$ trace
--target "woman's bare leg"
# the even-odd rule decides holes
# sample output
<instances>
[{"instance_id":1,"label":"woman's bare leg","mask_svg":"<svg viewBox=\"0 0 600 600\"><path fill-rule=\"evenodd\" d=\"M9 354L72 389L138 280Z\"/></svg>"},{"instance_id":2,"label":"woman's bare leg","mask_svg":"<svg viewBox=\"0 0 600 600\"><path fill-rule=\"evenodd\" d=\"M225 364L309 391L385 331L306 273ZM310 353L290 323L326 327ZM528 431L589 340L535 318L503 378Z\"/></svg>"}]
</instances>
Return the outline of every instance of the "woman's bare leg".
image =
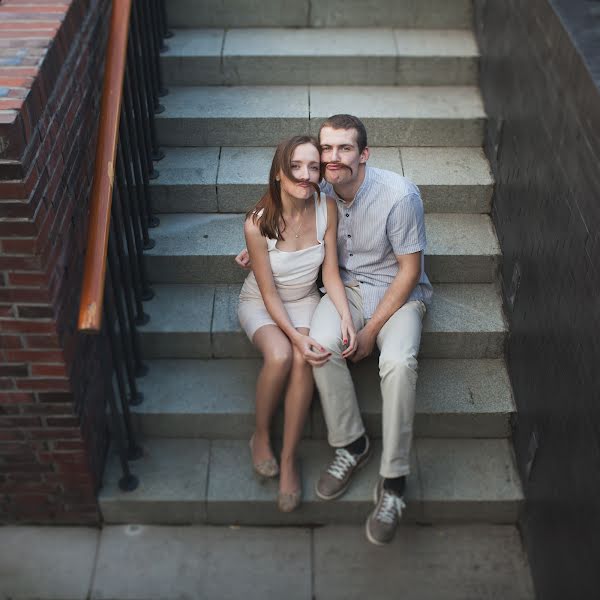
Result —
<instances>
[{"instance_id":1,"label":"woman's bare leg","mask_svg":"<svg viewBox=\"0 0 600 600\"><path fill-rule=\"evenodd\" d=\"M301 485L299 472L295 463L297 448L301 438L314 391L314 382L311 367L296 348L293 348L293 360L285 397L285 407L283 445L281 456L280 471L280 492L289 494L299 489ZM308 328L298 328L299 332L308 335Z\"/></svg>"},{"instance_id":2,"label":"woman's bare leg","mask_svg":"<svg viewBox=\"0 0 600 600\"><path fill-rule=\"evenodd\" d=\"M256 417L256 424L253 445L253 460L255 464L274 458L270 442L270 425L285 385L292 363L293 356L291 343L285 334L275 325L265 325L257 330L253 337L253 342L261 352L263 356L263 365L257 378L255 407Z\"/></svg>"}]
</instances>

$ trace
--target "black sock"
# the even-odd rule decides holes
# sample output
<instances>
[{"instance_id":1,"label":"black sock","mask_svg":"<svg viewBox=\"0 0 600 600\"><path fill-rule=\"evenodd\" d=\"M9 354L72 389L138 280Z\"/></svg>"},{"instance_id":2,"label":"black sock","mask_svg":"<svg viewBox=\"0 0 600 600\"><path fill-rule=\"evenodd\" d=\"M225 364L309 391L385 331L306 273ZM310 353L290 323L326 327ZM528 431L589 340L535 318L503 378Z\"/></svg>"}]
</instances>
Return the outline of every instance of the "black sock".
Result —
<instances>
[{"instance_id":1,"label":"black sock","mask_svg":"<svg viewBox=\"0 0 600 600\"><path fill-rule=\"evenodd\" d=\"M350 444L344 447L345 449L354 455L360 455L365 451L366 447L366 437L367 436L363 435Z\"/></svg>"},{"instance_id":2,"label":"black sock","mask_svg":"<svg viewBox=\"0 0 600 600\"><path fill-rule=\"evenodd\" d=\"M383 484L384 489L392 491L398 495L402 496L404 492L406 480L405 476L394 478L385 478Z\"/></svg>"}]
</instances>

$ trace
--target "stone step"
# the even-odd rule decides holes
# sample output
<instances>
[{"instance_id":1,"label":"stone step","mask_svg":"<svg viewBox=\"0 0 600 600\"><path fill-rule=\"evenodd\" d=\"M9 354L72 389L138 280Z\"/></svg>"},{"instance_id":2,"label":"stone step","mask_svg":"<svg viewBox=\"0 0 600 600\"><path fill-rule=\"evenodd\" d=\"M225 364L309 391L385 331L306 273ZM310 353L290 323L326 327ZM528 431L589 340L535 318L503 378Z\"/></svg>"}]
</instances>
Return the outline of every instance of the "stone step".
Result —
<instances>
[{"instance_id":1,"label":"stone step","mask_svg":"<svg viewBox=\"0 0 600 600\"><path fill-rule=\"evenodd\" d=\"M350 489L339 500L322 502L315 496L314 485L321 470L333 455L325 441L304 440L299 450L303 480L303 503L299 510L287 514L279 513L275 504L278 481L259 482L251 469L247 440L157 439L144 441L145 455L130 466L140 480L140 486L133 492L121 492L117 487L120 471L115 455L110 458L105 475L105 484L98 498L105 523L173 524L191 523L258 525L362 523L373 507L373 488L378 478L380 443L373 442L373 458L357 475ZM407 505L403 520L407 523L483 522L500 524L515 523L524 498L509 441L504 439L423 439L415 439L412 464L405 497Z\"/></svg>"},{"instance_id":2,"label":"stone step","mask_svg":"<svg viewBox=\"0 0 600 600\"><path fill-rule=\"evenodd\" d=\"M367 27L450 28L472 28L472 0L376 0L330 0L326 2L316 2L310 0L228 0L170 0L166 4L169 23L171 27Z\"/></svg>"},{"instance_id":3,"label":"stone step","mask_svg":"<svg viewBox=\"0 0 600 600\"><path fill-rule=\"evenodd\" d=\"M229 283L242 282L247 273L236 265L234 257L245 245L243 230L244 215L236 214L170 214L162 215L160 227L151 232L157 244L145 254L150 281L158 283ZM432 282L452 282L487 283L495 281L502 254L489 215L453 214L432 213L425 216L428 244L425 254L425 269Z\"/></svg>"},{"instance_id":4,"label":"stone step","mask_svg":"<svg viewBox=\"0 0 600 600\"><path fill-rule=\"evenodd\" d=\"M139 389L144 395L144 403L132 408L137 428L145 437L170 437L222 439L248 439L254 430L254 402L256 378L262 362L258 359L215 359L211 360L149 360L149 374L138 380ZM509 379L502 359L425 359L420 361L414 434L418 437L507 437L510 433L510 416L515 411ZM366 428L373 438L381 438L381 400L376 358L351 366ZM318 396L315 397L306 429L306 438L326 439L326 429ZM273 427L274 435L282 436L282 409Z\"/></svg>"},{"instance_id":5,"label":"stone step","mask_svg":"<svg viewBox=\"0 0 600 600\"><path fill-rule=\"evenodd\" d=\"M157 213L228 212L246 212L262 195L266 189L274 148L251 147L167 148L164 159L158 164L159 177L151 182L153 206ZM371 147L369 165L403 174L419 186L426 212L451 213L490 213L493 182L488 162L481 148L421 148L407 147L397 148Z\"/></svg>"},{"instance_id":6,"label":"stone step","mask_svg":"<svg viewBox=\"0 0 600 600\"><path fill-rule=\"evenodd\" d=\"M151 321L139 329L145 358L242 358L259 356L240 327L237 315L237 307L240 285L159 284L154 286L156 297L144 305ZM502 308L502 301L498 290L494 284L436 284L434 288L434 296L424 320L420 357L425 358L498 358L502 356L507 327Z\"/></svg>"},{"instance_id":7,"label":"stone step","mask_svg":"<svg viewBox=\"0 0 600 600\"><path fill-rule=\"evenodd\" d=\"M170 93L161 100L166 110L156 116L156 125L159 143L166 146L274 146L287 137L307 132L316 133L323 120L335 113L351 113L362 119L368 131L370 143L376 146L482 146L485 112L478 87L460 86L300 86L169 87Z\"/></svg>"},{"instance_id":8,"label":"stone step","mask_svg":"<svg viewBox=\"0 0 600 600\"><path fill-rule=\"evenodd\" d=\"M425 30L368 28L360 29L297 29L260 28L250 29L178 29L168 43L169 49L161 57L165 83L169 85L295 85L310 83L314 85L475 85L478 80L478 50L473 32L465 30Z\"/></svg>"}]
</instances>

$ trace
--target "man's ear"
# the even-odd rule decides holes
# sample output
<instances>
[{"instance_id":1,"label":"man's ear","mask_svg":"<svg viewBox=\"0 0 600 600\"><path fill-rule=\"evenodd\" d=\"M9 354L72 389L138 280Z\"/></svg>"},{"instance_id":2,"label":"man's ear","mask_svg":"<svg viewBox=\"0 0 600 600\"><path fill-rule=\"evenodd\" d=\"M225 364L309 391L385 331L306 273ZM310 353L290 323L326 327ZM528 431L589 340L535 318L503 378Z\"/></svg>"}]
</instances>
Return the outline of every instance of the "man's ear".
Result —
<instances>
[{"instance_id":1,"label":"man's ear","mask_svg":"<svg viewBox=\"0 0 600 600\"><path fill-rule=\"evenodd\" d=\"M365 147L359 157L359 163L366 163L369 157L370 153L369 147Z\"/></svg>"}]
</instances>

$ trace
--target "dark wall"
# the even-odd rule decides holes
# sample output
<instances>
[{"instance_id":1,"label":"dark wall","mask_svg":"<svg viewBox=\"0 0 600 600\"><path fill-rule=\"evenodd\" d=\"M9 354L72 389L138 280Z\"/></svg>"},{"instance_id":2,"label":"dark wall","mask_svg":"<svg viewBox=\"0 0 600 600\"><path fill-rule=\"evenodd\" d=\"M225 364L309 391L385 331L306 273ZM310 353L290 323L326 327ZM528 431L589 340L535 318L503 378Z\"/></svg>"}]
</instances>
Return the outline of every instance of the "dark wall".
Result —
<instances>
[{"instance_id":1,"label":"dark wall","mask_svg":"<svg viewBox=\"0 0 600 600\"><path fill-rule=\"evenodd\" d=\"M581 0L475 0L475 18L481 53L481 88L489 118L485 147L496 179L493 216L505 259L501 275L507 314L512 325L506 357L517 403L514 442L527 500L522 526L538 597L543 600L558 598L589 599L600 597L600 314L600 96L597 85L600 73L600 3Z\"/></svg>"}]
</instances>

